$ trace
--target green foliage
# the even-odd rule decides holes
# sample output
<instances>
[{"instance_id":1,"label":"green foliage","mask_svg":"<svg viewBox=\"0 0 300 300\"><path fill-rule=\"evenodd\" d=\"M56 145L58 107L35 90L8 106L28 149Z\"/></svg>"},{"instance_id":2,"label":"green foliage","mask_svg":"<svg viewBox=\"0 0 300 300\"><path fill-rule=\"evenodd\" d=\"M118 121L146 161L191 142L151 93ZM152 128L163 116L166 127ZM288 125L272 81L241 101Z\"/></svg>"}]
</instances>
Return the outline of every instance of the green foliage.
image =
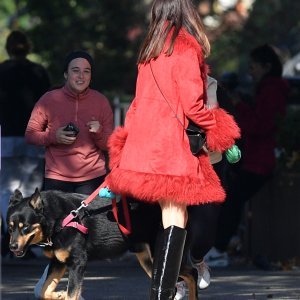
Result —
<instances>
[{"instance_id":1,"label":"green foliage","mask_svg":"<svg viewBox=\"0 0 300 300\"><path fill-rule=\"evenodd\" d=\"M142 27L144 24L144 11L142 6L137 2L133 2L129 0L122 1L114 0L82 0L78 1L72 0L67 1L53 0L45 5L44 1L36 0L31 0L28 6L32 18L37 18L39 21L29 32L38 52L49 62L49 70L53 77L53 82L57 84L62 77L62 67L64 58L67 53L75 49L83 49L89 51L95 59L95 72L93 78L93 86L98 89L119 89L128 92L133 92L134 88L135 72L135 64L138 47L138 41L132 42L128 37L128 32L135 27Z\"/></svg>"},{"instance_id":2,"label":"green foliage","mask_svg":"<svg viewBox=\"0 0 300 300\"><path fill-rule=\"evenodd\" d=\"M226 71L237 71L239 67L240 61L240 56L238 52L239 32L233 31L223 35L218 39L212 43L212 52L208 59L208 63L212 66L213 74L217 77Z\"/></svg>"},{"instance_id":3,"label":"green foliage","mask_svg":"<svg viewBox=\"0 0 300 300\"><path fill-rule=\"evenodd\" d=\"M47 67L54 85L60 84L63 80L62 67L65 55L70 51L76 49L87 49L95 59L96 66L92 85L99 90L107 90L125 94L134 92L136 73L136 59L143 34L147 25L147 16L149 12L149 0L47 0L0 0L0 44L5 45L5 39L11 29L20 29L26 31L33 44L34 60L41 62ZM248 19L239 27L233 29L227 26L224 30L217 27L216 31L222 32L212 43L212 53L208 61L216 78L225 71L238 71L243 73L247 71L247 60L249 51L256 46L263 43L271 43L282 48L287 48L292 55L300 49L300 23L299 19L300 1L288 0L256 0ZM7 57L5 50L0 48L0 61ZM222 20L222 15L217 16ZM201 1L197 0L196 4Z\"/></svg>"},{"instance_id":4,"label":"green foliage","mask_svg":"<svg viewBox=\"0 0 300 300\"><path fill-rule=\"evenodd\" d=\"M290 42L294 32L299 30L299 18L300 2L292 0L270 0L266 1L262 0L257 0L250 15L249 19L244 29L241 42L240 41L241 49L246 50L250 46L255 47L264 43L270 43L279 46L284 44L288 47L291 47Z\"/></svg>"},{"instance_id":5,"label":"green foliage","mask_svg":"<svg viewBox=\"0 0 300 300\"><path fill-rule=\"evenodd\" d=\"M39 55L47 67L54 85L60 85L63 81L63 61L67 53L75 49L88 50L95 60L95 69L92 86L101 90L119 90L129 93L133 93L135 84L136 66L136 60L141 36L130 38L129 34L132 29L142 33L145 26L145 6L140 1L122 0L63 0L39 1L41 0L18 1L18 7L10 0L2 0L0 8L4 8L2 14L6 15L7 25L12 29L17 28L26 31L34 46L33 52ZM19 15L18 22L13 24L8 22L15 15ZM23 19L27 16L27 22L20 23L21 14ZM22 6L26 1L26 8Z\"/></svg>"},{"instance_id":6,"label":"green foliage","mask_svg":"<svg viewBox=\"0 0 300 300\"><path fill-rule=\"evenodd\" d=\"M254 48L265 43L269 43L292 55L300 51L300 21L299 17L300 5L300 1L288 0L256 0L248 18L243 26L237 30L228 30L221 34L212 44L212 54L210 60L213 72L219 75L226 71L237 71L241 73L247 72L248 64L248 54Z\"/></svg>"}]
</instances>

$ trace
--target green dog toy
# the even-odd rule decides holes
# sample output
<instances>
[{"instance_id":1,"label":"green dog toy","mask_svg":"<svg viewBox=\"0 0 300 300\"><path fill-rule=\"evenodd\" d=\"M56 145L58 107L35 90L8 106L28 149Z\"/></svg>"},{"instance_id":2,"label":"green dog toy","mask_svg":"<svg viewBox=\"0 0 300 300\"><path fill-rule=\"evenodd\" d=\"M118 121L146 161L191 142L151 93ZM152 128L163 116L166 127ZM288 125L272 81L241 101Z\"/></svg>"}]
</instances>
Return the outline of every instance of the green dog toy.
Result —
<instances>
[{"instance_id":1,"label":"green dog toy","mask_svg":"<svg viewBox=\"0 0 300 300\"><path fill-rule=\"evenodd\" d=\"M237 145L233 145L231 148L225 151L226 158L229 163L233 164L238 162L241 158L241 152Z\"/></svg>"}]
</instances>

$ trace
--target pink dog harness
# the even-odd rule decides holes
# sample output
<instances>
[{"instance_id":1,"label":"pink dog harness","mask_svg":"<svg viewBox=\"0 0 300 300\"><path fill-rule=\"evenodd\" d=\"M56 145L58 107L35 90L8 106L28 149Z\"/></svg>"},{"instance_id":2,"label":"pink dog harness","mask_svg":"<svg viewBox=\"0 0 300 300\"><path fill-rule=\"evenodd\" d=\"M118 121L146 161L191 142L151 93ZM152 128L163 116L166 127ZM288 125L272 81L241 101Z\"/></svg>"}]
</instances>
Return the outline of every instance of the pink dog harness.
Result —
<instances>
[{"instance_id":1,"label":"pink dog harness","mask_svg":"<svg viewBox=\"0 0 300 300\"><path fill-rule=\"evenodd\" d=\"M81 224L75 221L72 220L77 217L80 210L88 206L90 202L92 202L94 199L98 194L100 190L104 186L100 185L88 198L81 202L81 205L76 210L72 210L68 216L62 221L62 228L67 227L72 227L78 230L84 234L88 234L88 228ZM122 196L121 198L125 216L125 220L127 228L123 226L123 225L119 223L118 212L117 207L116 198L112 198L112 210L114 217L116 220L120 229L125 235L129 235L131 232L131 224L128 207L127 202L125 196Z\"/></svg>"}]
</instances>

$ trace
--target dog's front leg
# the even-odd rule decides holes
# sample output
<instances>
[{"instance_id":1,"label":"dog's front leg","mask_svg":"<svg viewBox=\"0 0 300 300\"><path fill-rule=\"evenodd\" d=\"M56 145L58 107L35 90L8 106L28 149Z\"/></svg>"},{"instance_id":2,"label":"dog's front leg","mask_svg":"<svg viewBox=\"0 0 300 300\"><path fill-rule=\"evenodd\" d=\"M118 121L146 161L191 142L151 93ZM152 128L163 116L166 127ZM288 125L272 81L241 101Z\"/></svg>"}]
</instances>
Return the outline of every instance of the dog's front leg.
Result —
<instances>
[{"instance_id":1,"label":"dog's front leg","mask_svg":"<svg viewBox=\"0 0 300 300\"><path fill-rule=\"evenodd\" d=\"M76 260L73 261L72 265L68 266L69 274L68 282L67 295L66 300L80 300L81 298L81 289L83 281L85 269L86 269L87 259L82 257L80 259Z\"/></svg>"},{"instance_id":2,"label":"dog's front leg","mask_svg":"<svg viewBox=\"0 0 300 300\"><path fill-rule=\"evenodd\" d=\"M143 244L141 250L141 251L135 253L136 256L141 266L149 277L151 278L152 276L152 268L153 260L152 258L150 249L148 244Z\"/></svg>"},{"instance_id":3,"label":"dog's front leg","mask_svg":"<svg viewBox=\"0 0 300 300\"><path fill-rule=\"evenodd\" d=\"M39 299L50 300L64 300L66 297L66 292L64 291L58 291L56 292L55 290L57 286L64 274L66 270L66 268L65 264L63 264L54 259L51 262L45 269L43 274L41 278L35 287L35 297Z\"/></svg>"}]
</instances>

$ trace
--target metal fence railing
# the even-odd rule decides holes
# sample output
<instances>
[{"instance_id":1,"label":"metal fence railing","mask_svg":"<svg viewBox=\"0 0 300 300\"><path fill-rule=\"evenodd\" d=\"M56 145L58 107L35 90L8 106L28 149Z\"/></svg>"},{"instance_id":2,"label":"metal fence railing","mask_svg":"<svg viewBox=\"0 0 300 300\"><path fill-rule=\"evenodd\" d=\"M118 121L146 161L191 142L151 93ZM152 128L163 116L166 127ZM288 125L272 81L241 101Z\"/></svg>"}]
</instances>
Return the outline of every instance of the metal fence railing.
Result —
<instances>
[{"instance_id":1,"label":"metal fence railing","mask_svg":"<svg viewBox=\"0 0 300 300\"><path fill-rule=\"evenodd\" d=\"M113 100L114 121L115 127L125 124L124 123L124 121L126 113L130 105L130 103L128 102L121 102L119 97L117 96L115 96Z\"/></svg>"}]
</instances>

